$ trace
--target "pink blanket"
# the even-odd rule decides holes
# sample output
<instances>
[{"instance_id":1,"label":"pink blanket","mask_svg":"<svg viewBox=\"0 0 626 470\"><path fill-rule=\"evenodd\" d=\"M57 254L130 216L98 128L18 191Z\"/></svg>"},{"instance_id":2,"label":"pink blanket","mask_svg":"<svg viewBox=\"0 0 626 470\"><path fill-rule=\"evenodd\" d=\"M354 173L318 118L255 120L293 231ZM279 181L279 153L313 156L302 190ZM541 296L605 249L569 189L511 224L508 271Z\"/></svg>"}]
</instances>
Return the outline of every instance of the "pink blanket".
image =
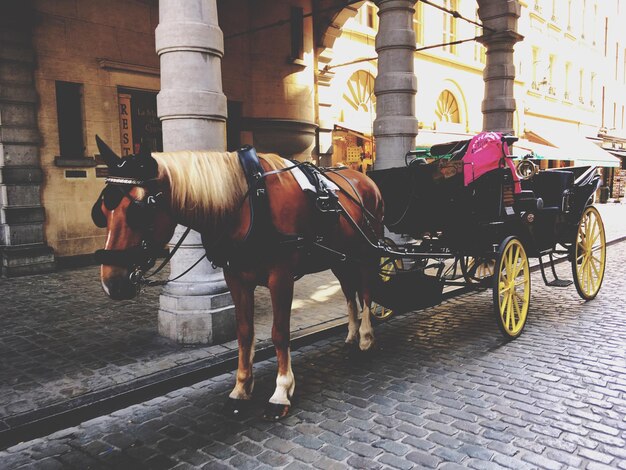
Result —
<instances>
[{"instance_id":1,"label":"pink blanket","mask_svg":"<svg viewBox=\"0 0 626 470\"><path fill-rule=\"evenodd\" d=\"M464 166L464 182L465 186L474 181L484 174L492 170L499 168L504 155L509 155L509 150L507 144L501 140L503 134L495 132L483 132L473 137L469 145L467 152L463 158ZM521 188L520 181L517 175L514 164L511 159L505 157L504 162L511 170L513 176L515 193L521 193Z\"/></svg>"}]
</instances>

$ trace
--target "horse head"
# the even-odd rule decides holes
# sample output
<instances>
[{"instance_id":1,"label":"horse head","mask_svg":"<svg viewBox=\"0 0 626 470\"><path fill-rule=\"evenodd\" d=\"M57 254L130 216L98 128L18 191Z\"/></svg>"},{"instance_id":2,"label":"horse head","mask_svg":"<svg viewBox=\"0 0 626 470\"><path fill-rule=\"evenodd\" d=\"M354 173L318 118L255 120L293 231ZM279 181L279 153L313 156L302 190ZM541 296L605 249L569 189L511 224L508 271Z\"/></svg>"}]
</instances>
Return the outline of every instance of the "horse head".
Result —
<instances>
[{"instance_id":1,"label":"horse head","mask_svg":"<svg viewBox=\"0 0 626 470\"><path fill-rule=\"evenodd\" d=\"M109 174L106 180L106 185L92 209L92 220L96 226L107 229L106 243L104 249L96 251L96 259L101 265L101 280L104 291L114 300L132 299L137 294L142 274L153 266L157 256L173 234L176 224L169 210L169 192L167 183L158 179L158 164L143 145L139 154L119 157L96 135L97 143L101 157L108 166Z\"/></svg>"}]
</instances>

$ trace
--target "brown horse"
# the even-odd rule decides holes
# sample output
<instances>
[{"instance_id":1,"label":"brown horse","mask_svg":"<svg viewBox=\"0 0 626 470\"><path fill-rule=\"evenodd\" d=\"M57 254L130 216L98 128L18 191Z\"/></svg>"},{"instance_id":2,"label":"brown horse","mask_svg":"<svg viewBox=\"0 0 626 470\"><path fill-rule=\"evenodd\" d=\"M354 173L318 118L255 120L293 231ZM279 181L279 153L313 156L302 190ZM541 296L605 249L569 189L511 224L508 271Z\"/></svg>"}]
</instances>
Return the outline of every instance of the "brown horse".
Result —
<instances>
[{"instance_id":1,"label":"brown horse","mask_svg":"<svg viewBox=\"0 0 626 470\"><path fill-rule=\"evenodd\" d=\"M340 188L336 192L342 210L338 214L321 213L316 207L315 198L303 191L288 168L294 164L273 154L262 154L258 161L262 167L266 210L255 209L251 196L258 188L252 188L236 152L180 152L145 154L120 158L97 137L100 154L110 169L107 184L92 211L93 222L108 229L105 248L97 254L101 263L101 280L105 293L114 299L134 298L138 290L136 273L148 269L153 263L154 253L169 241L178 223L201 233L208 257L213 253L223 254L224 276L235 305L239 358L235 387L229 396L228 407L235 415L249 402L254 385L252 368L254 352L253 295L257 285L269 287L273 309L272 339L275 346L278 365L276 388L266 408L265 418L279 419L287 415L295 386L290 357L290 315L295 279L304 274L330 267L339 280L347 301L349 322L346 343L357 344L364 351L372 347L374 339L370 317L371 291L377 270L379 255L370 246L382 237L383 202L377 187L369 178L358 172L346 169L325 173ZM362 319L359 327L357 294L362 308ZM252 231L257 231L256 241L248 240Z\"/></svg>"}]
</instances>

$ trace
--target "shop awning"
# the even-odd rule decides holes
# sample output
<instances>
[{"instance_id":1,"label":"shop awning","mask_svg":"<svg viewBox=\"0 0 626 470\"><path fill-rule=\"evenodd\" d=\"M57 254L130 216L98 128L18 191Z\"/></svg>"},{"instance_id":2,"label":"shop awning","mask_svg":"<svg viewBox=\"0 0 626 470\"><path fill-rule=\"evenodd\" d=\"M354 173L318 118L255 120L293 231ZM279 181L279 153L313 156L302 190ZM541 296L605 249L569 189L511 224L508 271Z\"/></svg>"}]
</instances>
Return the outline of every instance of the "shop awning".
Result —
<instances>
[{"instance_id":1,"label":"shop awning","mask_svg":"<svg viewBox=\"0 0 626 470\"><path fill-rule=\"evenodd\" d=\"M523 156L532 152L536 159L571 161L578 166L585 166L583 165L606 167L620 167L620 159L614 156L609 152L603 149L584 137L576 134L551 134L545 131L526 131L524 138L515 143L513 151L514 155Z\"/></svg>"}]
</instances>

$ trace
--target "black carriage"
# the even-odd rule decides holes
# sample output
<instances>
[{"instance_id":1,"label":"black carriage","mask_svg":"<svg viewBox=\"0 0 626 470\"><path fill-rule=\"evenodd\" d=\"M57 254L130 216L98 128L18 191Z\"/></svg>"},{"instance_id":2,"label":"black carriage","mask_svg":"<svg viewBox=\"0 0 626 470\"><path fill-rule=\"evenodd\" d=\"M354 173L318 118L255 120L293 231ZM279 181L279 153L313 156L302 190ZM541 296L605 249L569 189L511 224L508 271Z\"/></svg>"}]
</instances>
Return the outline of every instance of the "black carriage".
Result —
<instances>
[{"instance_id":1,"label":"black carriage","mask_svg":"<svg viewBox=\"0 0 626 470\"><path fill-rule=\"evenodd\" d=\"M399 245L387 240L381 246L381 281L375 290L374 317L381 319L400 309L405 311L439 303L445 285L460 285L479 288L492 287L496 322L505 337L514 338L520 335L525 325L530 302L531 278L528 258L537 258L544 282L550 287L568 287L572 281L558 278L554 265L556 257L566 256L571 263L574 286L583 299L592 300L599 291L604 275L606 256L605 234L600 214L592 204L594 193L601 183L596 167L588 166L541 170L528 158L514 163L507 147L517 139L494 133L483 133L471 139L433 146L429 151L408 153L405 167L372 171L368 175L379 185L385 204L385 225L389 231L411 239Z\"/></svg>"}]
</instances>

